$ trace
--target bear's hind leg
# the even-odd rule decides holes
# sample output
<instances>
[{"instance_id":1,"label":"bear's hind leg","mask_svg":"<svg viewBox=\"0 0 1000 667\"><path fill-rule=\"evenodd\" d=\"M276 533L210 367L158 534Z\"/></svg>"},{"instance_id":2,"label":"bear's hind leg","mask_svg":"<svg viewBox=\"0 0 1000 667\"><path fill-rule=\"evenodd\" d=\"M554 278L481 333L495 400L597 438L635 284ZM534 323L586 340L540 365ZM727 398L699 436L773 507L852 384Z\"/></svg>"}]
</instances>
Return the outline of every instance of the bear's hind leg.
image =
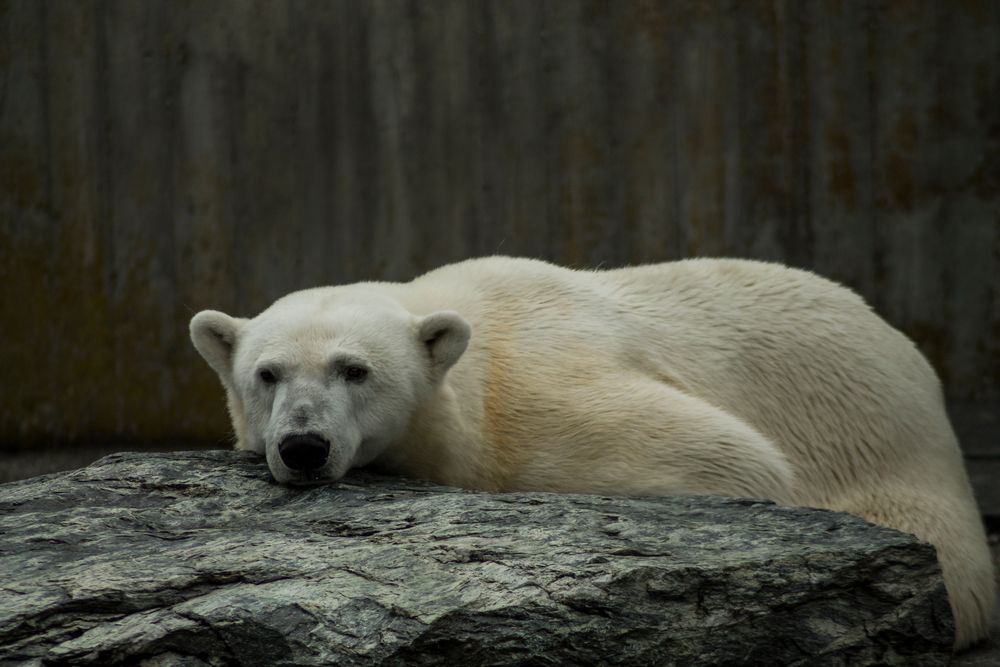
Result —
<instances>
[{"instance_id":1,"label":"bear's hind leg","mask_svg":"<svg viewBox=\"0 0 1000 667\"><path fill-rule=\"evenodd\" d=\"M570 386L550 402L538 429L528 428L531 439L541 441L511 481L510 488L629 495L695 494L761 498L788 503L794 496L794 473L784 454L764 436L734 416L680 390L645 377L635 377L616 382L613 392L605 382Z\"/></svg>"}]
</instances>

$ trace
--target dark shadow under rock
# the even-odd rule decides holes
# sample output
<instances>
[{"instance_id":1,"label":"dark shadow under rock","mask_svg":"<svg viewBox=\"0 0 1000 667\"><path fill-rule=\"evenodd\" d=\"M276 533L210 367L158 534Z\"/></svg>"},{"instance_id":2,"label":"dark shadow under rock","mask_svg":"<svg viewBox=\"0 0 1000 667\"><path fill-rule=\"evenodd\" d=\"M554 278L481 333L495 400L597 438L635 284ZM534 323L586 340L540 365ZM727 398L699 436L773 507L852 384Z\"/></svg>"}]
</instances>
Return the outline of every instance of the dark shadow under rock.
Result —
<instances>
[{"instance_id":1,"label":"dark shadow under rock","mask_svg":"<svg viewBox=\"0 0 1000 667\"><path fill-rule=\"evenodd\" d=\"M337 484L298 490L274 485L262 460L237 452L115 454L84 469L0 485L0 664L258 664L262 665L359 664L679 664L690 665L947 664L954 630L933 548L908 535L874 526L847 515L744 500L685 497L633 499L578 495L477 493L358 473Z\"/></svg>"}]
</instances>

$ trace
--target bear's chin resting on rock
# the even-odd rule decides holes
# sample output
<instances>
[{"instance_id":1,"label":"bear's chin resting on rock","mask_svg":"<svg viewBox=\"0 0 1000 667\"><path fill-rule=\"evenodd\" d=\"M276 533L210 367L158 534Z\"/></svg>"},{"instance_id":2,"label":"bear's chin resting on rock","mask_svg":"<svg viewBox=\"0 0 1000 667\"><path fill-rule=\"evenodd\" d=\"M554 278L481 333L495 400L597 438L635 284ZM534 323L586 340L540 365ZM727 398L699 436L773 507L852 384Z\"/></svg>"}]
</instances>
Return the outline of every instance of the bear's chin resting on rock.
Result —
<instances>
[{"instance_id":1,"label":"bear's chin resting on rock","mask_svg":"<svg viewBox=\"0 0 1000 667\"><path fill-rule=\"evenodd\" d=\"M784 504L835 509L916 535L936 546L957 624L956 646L962 647L984 636L995 597L993 571L982 525L933 370L909 340L878 317L851 291L810 273L761 262L701 259L604 271L573 271L535 260L492 257L445 266L406 283L367 283L307 290L288 295L251 320L203 310L191 322L192 342L223 382L239 448L263 453L277 482L295 485L337 479L351 468L373 463L383 470L467 488L498 491L533 490L624 495L708 494L765 498Z\"/></svg>"}]
</instances>

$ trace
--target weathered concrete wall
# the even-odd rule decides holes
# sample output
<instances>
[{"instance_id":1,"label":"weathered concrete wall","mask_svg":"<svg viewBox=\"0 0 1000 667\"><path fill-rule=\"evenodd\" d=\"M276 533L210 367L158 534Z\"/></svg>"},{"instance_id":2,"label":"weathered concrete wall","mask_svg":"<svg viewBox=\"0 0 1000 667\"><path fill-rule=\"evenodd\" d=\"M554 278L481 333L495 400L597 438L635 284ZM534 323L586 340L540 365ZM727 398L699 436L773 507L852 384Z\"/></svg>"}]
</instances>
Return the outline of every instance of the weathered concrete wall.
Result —
<instances>
[{"instance_id":1,"label":"weathered concrete wall","mask_svg":"<svg viewBox=\"0 0 1000 667\"><path fill-rule=\"evenodd\" d=\"M221 392L186 340L186 321L204 306L250 315L284 292L305 286L377 277L404 278L444 262L497 251L592 265L723 254L784 260L848 283L864 293L882 314L914 337L941 373L951 398L997 400L1000 389L1000 2L977 2L481 2L477 1L123 2L0 0L0 444L18 445L50 440L220 438L227 429Z\"/></svg>"}]
</instances>

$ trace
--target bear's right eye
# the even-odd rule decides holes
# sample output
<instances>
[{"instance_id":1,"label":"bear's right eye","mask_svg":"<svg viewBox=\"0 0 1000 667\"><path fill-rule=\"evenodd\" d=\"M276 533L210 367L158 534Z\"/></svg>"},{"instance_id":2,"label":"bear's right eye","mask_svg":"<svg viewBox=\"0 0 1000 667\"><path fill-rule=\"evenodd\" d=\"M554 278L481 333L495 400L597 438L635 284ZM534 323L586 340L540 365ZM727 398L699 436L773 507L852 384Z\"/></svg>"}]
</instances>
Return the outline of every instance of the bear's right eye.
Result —
<instances>
[{"instance_id":1,"label":"bear's right eye","mask_svg":"<svg viewBox=\"0 0 1000 667\"><path fill-rule=\"evenodd\" d=\"M269 385L273 385L277 382L277 378L273 372L267 369L262 369L258 374L262 382Z\"/></svg>"}]
</instances>

